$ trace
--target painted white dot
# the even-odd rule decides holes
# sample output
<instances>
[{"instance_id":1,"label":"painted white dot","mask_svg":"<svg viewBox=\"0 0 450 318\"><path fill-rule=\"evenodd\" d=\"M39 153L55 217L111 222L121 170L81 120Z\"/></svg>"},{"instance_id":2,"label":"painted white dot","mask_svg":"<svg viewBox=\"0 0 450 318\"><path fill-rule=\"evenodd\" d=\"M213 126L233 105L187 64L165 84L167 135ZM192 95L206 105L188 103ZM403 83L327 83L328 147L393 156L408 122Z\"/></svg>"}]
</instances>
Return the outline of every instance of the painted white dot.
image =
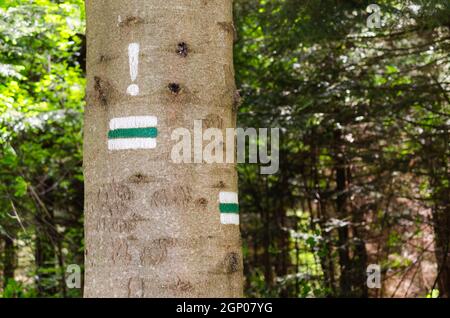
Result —
<instances>
[{"instance_id":1,"label":"painted white dot","mask_svg":"<svg viewBox=\"0 0 450 318\"><path fill-rule=\"evenodd\" d=\"M135 84L131 84L133 85L128 86L127 90L127 94L131 95L132 96L137 96L139 93L139 87Z\"/></svg>"}]
</instances>

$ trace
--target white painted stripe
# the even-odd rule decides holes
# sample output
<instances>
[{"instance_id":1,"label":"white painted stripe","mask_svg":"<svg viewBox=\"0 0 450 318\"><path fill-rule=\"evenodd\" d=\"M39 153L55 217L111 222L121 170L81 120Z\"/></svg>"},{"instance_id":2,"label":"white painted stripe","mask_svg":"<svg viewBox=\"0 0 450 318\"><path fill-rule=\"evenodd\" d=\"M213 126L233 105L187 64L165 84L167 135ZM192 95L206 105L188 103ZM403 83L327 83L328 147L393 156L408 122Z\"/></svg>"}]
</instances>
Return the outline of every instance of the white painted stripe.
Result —
<instances>
[{"instance_id":1,"label":"white painted stripe","mask_svg":"<svg viewBox=\"0 0 450 318\"><path fill-rule=\"evenodd\" d=\"M230 224L239 225L240 221L239 220L239 214L229 213L221 213L221 217L220 215L222 225L223 224Z\"/></svg>"},{"instance_id":2,"label":"white painted stripe","mask_svg":"<svg viewBox=\"0 0 450 318\"><path fill-rule=\"evenodd\" d=\"M137 79L138 74L139 54L140 47L139 43L131 43L128 48L129 58L130 72L131 80L134 81Z\"/></svg>"},{"instance_id":3,"label":"white painted stripe","mask_svg":"<svg viewBox=\"0 0 450 318\"><path fill-rule=\"evenodd\" d=\"M110 130L120 129L135 128L141 128L156 127L157 125L157 117L153 116L133 116L129 117L113 118L110 122Z\"/></svg>"},{"instance_id":4,"label":"white painted stripe","mask_svg":"<svg viewBox=\"0 0 450 318\"><path fill-rule=\"evenodd\" d=\"M238 204L238 194L235 192L220 192L219 197L219 202L222 203L233 203Z\"/></svg>"},{"instance_id":5,"label":"white painted stripe","mask_svg":"<svg viewBox=\"0 0 450 318\"><path fill-rule=\"evenodd\" d=\"M156 148L157 142L156 143L156 138L130 138L126 139L112 139L108 140L108 149L111 150L117 150L138 149L152 149Z\"/></svg>"},{"instance_id":6,"label":"white painted stripe","mask_svg":"<svg viewBox=\"0 0 450 318\"><path fill-rule=\"evenodd\" d=\"M138 75L139 55L140 46L139 43L131 43L128 48L129 58L130 71L130 75L132 82L136 81ZM139 86L135 84L132 84L128 86L127 90L127 94L132 95L130 96L135 96L139 95Z\"/></svg>"}]
</instances>

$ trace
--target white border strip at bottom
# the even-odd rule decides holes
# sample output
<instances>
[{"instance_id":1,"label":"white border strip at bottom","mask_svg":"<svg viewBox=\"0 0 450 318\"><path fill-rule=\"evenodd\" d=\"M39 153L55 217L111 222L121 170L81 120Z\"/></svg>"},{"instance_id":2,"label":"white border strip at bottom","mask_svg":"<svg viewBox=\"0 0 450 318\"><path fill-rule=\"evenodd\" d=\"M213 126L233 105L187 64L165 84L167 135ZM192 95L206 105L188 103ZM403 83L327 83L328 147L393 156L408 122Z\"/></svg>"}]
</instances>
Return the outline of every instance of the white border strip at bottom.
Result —
<instances>
[{"instance_id":1,"label":"white border strip at bottom","mask_svg":"<svg viewBox=\"0 0 450 318\"><path fill-rule=\"evenodd\" d=\"M111 150L117 150L140 149L152 149L156 148L156 138L126 138L122 139L112 139L108 140L108 149Z\"/></svg>"},{"instance_id":2,"label":"white border strip at bottom","mask_svg":"<svg viewBox=\"0 0 450 318\"><path fill-rule=\"evenodd\" d=\"M222 225L223 224L230 224L239 225L240 221L239 218L239 214L233 213L221 213L221 217L220 215Z\"/></svg>"}]
</instances>

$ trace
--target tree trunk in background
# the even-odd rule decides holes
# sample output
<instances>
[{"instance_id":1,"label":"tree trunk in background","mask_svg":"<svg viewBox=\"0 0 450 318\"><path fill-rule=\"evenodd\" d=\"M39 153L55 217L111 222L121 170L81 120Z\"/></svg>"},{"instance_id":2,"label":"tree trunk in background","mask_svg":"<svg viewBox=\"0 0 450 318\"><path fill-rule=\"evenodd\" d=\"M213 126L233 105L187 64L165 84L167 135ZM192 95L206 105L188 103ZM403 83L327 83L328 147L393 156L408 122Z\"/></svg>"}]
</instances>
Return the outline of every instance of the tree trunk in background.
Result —
<instances>
[{"instance_id":1,"label":"tree trunk in background","mask_svg":"<svg viewBox=\"0 0 450 318\"><path fill-rule=\"evenodd\" d=\"M337 216L342 222L348 217L347 205L347 190L346 165L340 132L336 131L335 134L335 143L336 151L334 159L335 163L336 183L336 206ZM351 297L351 269L349 247L350 244L349 239L349 225L338 226L338 249L340 269L341 273L340 280L340 292L342 297Z\"/></svg>"},{"instance_id":2,"label":"tree trunk in background","mask_svg":"<svg viewBox=\"0 0 450 318\"><path fill-rule=\"evenodd\" d=\"M263 245L263 255L262 260L263 258L264 274L264 278L267 290L271 290L273 285L273 281L272 260L270 250L270 244L271 240L270 231L271 231L270 226L270 214L269 210L261 210L261 218L263 222L263 239L262 237Z\"/></svg>"},{"instance_id":3,"label":"tree trunk in background","mask_svg":"<svg viewBox=\"0 0 450 318\"><path fill-rule=\"evenodd\" d=\"M351 179L351 173L343 144L342 136L340 131L335 131L334 136L336 152L334 157L336 178L336 209L338 218L342 221L352 220L350 224L337 227L338 235L339 262L341 271L340 284L340 296L345 297L367 297L368 293L366 281L366 272L367 254L364 240L360 237L358 227L362 220L362 212L355 209L350 211L349 200L349 195Z\"/></svg>"},{"instance_id":4,"label":"tree trunk in background","mask_svg":"<svg viewBox=\"0 0 450 318\"><path fill-rule=\"evenodd\" d=\"M426 139L424 151L427 155L425 158L429 181L432 191L433 204L432 209L432 213L433 225L435 237L435 253L438 272L433 288L438 288L439 292L439 297L446 298L450 298L450 207L448 195L449 191L448 178L448 148L449 142L447 133L440 136L431 136ZM443 156L430 155L429 154L441 153Z\"/></svg>"},{"instance_id":5,"label":"tree trunk in background","mask_svg":"<svg viewBox=\"0 0 450 318\"><path fill-rule=\"evenodd\" d=\"M432 209L434 231L435 235L435 252L438 269L438 275L436 279L440 297L445 298L450 298L450 207L448 197L448 186L443 183L441 175L435 176L438 164L434 161L431 166L434 170L432 172L433 176L431 182L433 189L433 198L435 203ZM445 167L446 163L442 160L439 167ZM441 172L445 175L444 171Z\"/></svg>"},{"instance_id":6,"label":"tree trunk in background","mask_svg":"<svg viewBox=\"0 0 450 318\"><path fill-rule=\"evenodd\" d=\"M132 1L88 0L86 4L87 20L87 104L85 112L84 172L85 176L85 234L86 240L85 297L242 297L242 258L239 226L221 224L219 192L237 192L237 176L234 164L174 164L170 156L173 147L178 141L171 141L171 133L176 128L185 127L193 134L194 120L206 119L207 127L224 129L235 126L235 91L233 61L233 43L232 0L136 0ZM155 116L149 122L157 128L156 145L152 142L139 143L129 139L120 139L120 145L109 143L109 128L113 130L124 124L135 125L140 121L129 116ZM136 70L130 73L130 64L137 65ZM123 147L148 149L116 150Z\"/></svg>"},{"instance_id":7,"label":"tree trunk in background","mask_svg":"<svg viewBox=\"0 0 450 318\"><path fill-rule=\"evenodd\" d=\"M434 225L435 231L436 258L438 267L438 275L437 279L439 292L440 297L446 298L450 298L450 211L449 204L445 206L435 206L433 210ZM443 203L447 200L448 193L442 193Z\"/></svg>"},{"instance_id":8,"label":"tree trunk in background","mask_svg":"<svg viewBox=\"0 0 450 318\"><path fill-rule=\"evenodd\" d=\"M54 296L58 291L57 285L55 283L55 274L54 270L56 267L56 262L55 239L58 234L57 234L53 218L50 211L46 211L38 210L35 216L36 229L35 230L35 255L36 276L35 274L37 288L39 297L45 297Z\"/></svg>"},{"instance_id":9,"label":"tree trunk in background","mask_svg":"<svg viewBox=\"0 0 450 318\"><path fill-rule=\"evenodd\" d=\"M3 256L2 260L3 264L3 287L5 288L7 285L9 280L14 279L15 263L16 265L15 259L16 255L15 254L14 241L9 237L5 235L2 238L2 239L4 243L3 248Z\"/></svg>"}]
</instances>

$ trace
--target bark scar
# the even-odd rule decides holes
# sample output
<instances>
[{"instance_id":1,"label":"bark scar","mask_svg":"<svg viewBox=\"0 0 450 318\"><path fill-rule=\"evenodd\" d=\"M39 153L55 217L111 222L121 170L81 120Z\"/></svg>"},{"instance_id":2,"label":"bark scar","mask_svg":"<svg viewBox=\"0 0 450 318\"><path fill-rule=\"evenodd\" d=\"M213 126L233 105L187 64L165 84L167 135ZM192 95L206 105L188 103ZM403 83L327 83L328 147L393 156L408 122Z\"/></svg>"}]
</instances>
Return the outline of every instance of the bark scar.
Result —
<instances>
[{"instance_id":1,"label":"bark scar","mask_svg":"<svg viewBox=\"0 0 450 318\"><path fill-rule=\"evenodd\" d=\"M230 252L232 253L227 254L224 261L225 268L225 272L230 274L238 271L240 266L239 265L239 257L238 253L234 252Z\"/></svg>"},{"instance_id":2,"label":"bark scar","mask_svg":"<svg viewBox=\"0 0 450 318\"><path fill-rule=\"evenodd\" d=\"M177 48L177 54L181 56L182 57L187 57L188 53L189 53L189 49L187 43L183 42L179 42Z\"/></svg>"},{"instance_id":3,"label":"bark scar","mask_svg":"<svg viewBox=\"0 0 450 318\"><path fill-rule=\"evenodd\" d=\"M97 93L97 97L100 102L103 106L107 106L108 102L107 93L106 94L107 88L107 86L103 80L99 77L95 76L94 78L94 82L95 82L94 88Z\"/></svg>"},{"instance_id":4,"label":"bark scar","mask_svg":"<svg viewBox=\"0 0 450 318\"><path fill-rule=\"evenodd\" d=\"M170 83L168 86L169 90L174 94L176 94L176 95L180 93L181 89L181 88L180 84L176 83Z\"/></svg>"},{"instance_id":5,"label":"bark scar","mask_svg":"<svg viewBox=\"0 0 450 318\"><path fill-rule=\"evenodd\" d=\"M128 180L129 182L135 184L144 184L153 182L153 178L147 175L141 173L137 173L128 178Z\"/></svg>"},{"instance_id":6,"label":"bark scar","mask_svg":"<svg viewBox=\"0 0 450 318\"><path fill-rule=\"evenodd\" d=\"M143 24L144 22L144 20L142 18L134 16L129 16L124 20L120 22L119 21L119 26L122 27L127 27L134 26L139 24Z\"/></svg>"}]
</instances>

